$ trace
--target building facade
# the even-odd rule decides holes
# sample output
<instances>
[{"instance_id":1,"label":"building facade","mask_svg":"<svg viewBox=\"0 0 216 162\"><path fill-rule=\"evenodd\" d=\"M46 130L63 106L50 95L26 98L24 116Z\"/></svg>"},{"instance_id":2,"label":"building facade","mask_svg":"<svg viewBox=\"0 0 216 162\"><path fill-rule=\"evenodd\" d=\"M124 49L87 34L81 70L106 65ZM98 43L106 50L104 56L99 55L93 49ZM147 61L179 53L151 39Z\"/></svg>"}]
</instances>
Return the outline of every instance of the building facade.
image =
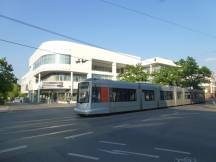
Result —
<instances>
[{"instance_id":1,"label":"building facade","mask_svg":"<svg viewBox=\"0 0 216 162\"><path fill-rule=\"evenodd\" d=\"M42 44L32 55L29 60L29 71L22 77L21 82L21 89L22 93L27 93L29 98L31 102L55 102L64 103L70 101L75 101L78 87L78 82L82 81L88 78L96 78L109 79L116 80L118 73L120 73L125 65L134 65L141 62L141 58L136 56L115 52L103 49L77 43L64 41L49 41Z\"/></svg>"},{"instance_id":2,"label":"building facade","mask_svg":"<svg viewBox=\"0 0 216 162\"><path fill-rule=\"evenodd\" d=\"M172 60L156 57L144 60L139 57L122 53L115 52L91 46L72 42L62 41L49 41L42 44L32 55L29 60L29 70L21 79L21 92L28 94L28 98L30 99L30 102L42 102L47 103L56 102L60 103L75 102L76 100L78 86L78 82L82 81L88 78L108 79L117 80L117 77L120 72L123 72L125 65L134 65L141 63L144 67L146 72L151 74L156 71L165 66L171 67L175 67L177 66ZM206 97L215 97L216 86L215 78L213 74L208 84L203 84L206 93ZM151 76L149 80L151 83Z\"/></svg>"},{"instance_id":3,"label":"building facade","mask_svg":"<svg viewBox=\"0 0 216 162\"><path fill-rule=\"evenodd\" d=\"M171 60L166 59L158 57L154 57L154 58L147 59L143 61L142 60L142 64L144 67L146 72L147 72L151 74L154 72L155 72L159 71L161 67L177 67L177 65Z\"/></svg>"}]
</instances>

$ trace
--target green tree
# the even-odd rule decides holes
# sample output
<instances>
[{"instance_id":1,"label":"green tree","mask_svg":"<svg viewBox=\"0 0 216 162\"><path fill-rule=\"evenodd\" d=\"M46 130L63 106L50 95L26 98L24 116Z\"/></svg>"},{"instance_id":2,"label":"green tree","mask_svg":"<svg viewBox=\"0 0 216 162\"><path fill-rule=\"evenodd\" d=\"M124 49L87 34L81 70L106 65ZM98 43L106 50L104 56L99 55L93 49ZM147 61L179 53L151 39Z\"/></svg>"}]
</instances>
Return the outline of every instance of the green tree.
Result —
<instances>
[{"instance_id":1,"label":"green tree","mask_svg":"<svg viewBox=\"0 0 216 162\"><path fill-rule=\"evenodd\" d=\"M8 64L7 60L6 62L6 58L0 58L0 103L2 104L6 100L8 96L8 92L12 90L13 88L13 84L17 82L17 80L14 74L13 73L13 69L11 64Z\"/></svg>"},{"instance_id":2,"label":"green tree","mask_svg":"<svg viewBox=\"0 0 216 162\"><path fill-rule=\"evenodd\" d=\"M12 89L12 90L7 93L7 97L11 100L12 100L16 97L21 96L20 89L20 85L19 84L15 84L14 82Z\"/></svg>"},{"instance_id":3,"label":"green tree","mask_svg":"<svg viewBox=\"0 0 216 162\"><path fill-rule=\"evenodd\" d=\"M181 78L180 75L180 71L179 67L163 67L158 71L157 71L152 74L154 84L155 83L166 85L177 86L181 86L180 79Z\"/></svg>"},{"instance_id":4,"label":"green tree","mask_svg":"<svg viewBox=\"0 0 216 162\"><path fill-rule=\"evenodd\" d=\"M138 65L133 66L135 65L126 65L124 69L124 72L119 74L119 76L118 76L120 80L122 80L130 82L146 81L148 80L148 75L149 77L148 72L147 74L144 70L144 67L140 64L136 64Z\"/></svg>"},{"instance_id":5,"label":"green tree","mask_svg":"<svg viewBox=\"0 0 216 162\"><path fill-rule=\"evenodd\" d=\"M208 82L208 79L211 75L211 71L206 67L205 66L201 67L198 64L195 59L191 57L187 57L184 61L184 59L181 59L175 63L179 66L177 67L162 67L159 71L154 73L153 76L153 82L162 84L167 85L179 86L184 87L191 87L195 89L200 89L200 84Z\"/></svg>"},{"instance_id":6,"label":"green tree","mask_svg":"<svg viewBox=\"0 0 216 162\"><path fill-rule=\"evenodd\" d=\"M208 81L208 79L211 75L211 71L206 67L205 66L201 67L198 64L195 59L191 57L187 57L187 59L180 59L176 64L180 66L181 71L180 73L181 79L181 83L183 87L191 87L195 89L200 88L200 84L203 83L207 83Z\"/></svg>"}]
</instances>

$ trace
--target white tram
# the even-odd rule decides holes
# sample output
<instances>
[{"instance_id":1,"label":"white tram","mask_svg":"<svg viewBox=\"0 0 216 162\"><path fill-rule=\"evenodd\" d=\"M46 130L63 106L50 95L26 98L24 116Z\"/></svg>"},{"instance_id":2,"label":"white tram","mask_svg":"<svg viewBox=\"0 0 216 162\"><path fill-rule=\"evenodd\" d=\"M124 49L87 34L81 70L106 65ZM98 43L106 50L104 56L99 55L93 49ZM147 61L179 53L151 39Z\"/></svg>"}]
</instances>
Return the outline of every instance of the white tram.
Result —
<instances>
[{"instance_id":1,"label":"white tram","mask_svg":"<svg viewBox=\"0 0 216 162\"><path fill-rule=\"evenodd\" d=\"M96 114L100 114L120 112L140 110L151 109L174 106L199 103L205 102L205 98L203 90L193 90L185 88L176 87L170 86L163 86L154 84L142 83L130 83L122 81L118 81L95 79L86 79L88 80L79 83L78 88L77 106L74 110L79 114L87 115Z\"/></svg>"}]
</instances>

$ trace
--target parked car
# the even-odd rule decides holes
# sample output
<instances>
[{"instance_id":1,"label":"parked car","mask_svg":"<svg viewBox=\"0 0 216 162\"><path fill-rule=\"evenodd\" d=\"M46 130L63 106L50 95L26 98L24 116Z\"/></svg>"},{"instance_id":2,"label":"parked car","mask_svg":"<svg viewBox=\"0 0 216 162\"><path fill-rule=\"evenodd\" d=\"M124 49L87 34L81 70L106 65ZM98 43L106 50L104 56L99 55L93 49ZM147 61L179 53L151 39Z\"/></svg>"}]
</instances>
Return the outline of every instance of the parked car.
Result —
<instances>
[{"instance_id":1,"label":"parked car","mask_svg":"<svg viewBox=\"0 0 216 162\"><path fill-rule=\"evenodd\" d=\"M13 101L13 103L23 103L23 98L21 97L16 97Z\"/></svg>"}]
</instances>

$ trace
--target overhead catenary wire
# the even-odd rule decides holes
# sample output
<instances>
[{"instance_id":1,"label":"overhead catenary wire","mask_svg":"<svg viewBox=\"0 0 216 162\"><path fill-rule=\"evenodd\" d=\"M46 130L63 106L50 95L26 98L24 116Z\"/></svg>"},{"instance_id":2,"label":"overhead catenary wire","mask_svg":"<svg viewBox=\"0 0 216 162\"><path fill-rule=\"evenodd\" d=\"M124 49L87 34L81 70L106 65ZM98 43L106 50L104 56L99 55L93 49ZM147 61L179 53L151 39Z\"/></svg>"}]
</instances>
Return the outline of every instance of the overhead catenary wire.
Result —
<instances>
[{"instance_id":1,"label":"overhead catenary wire","mask_svg":"<svg viewBox=\"0 0 216 162\"><path fill-rule=\"evenodd\" d=\"M49 29L36 25L26 22L22 20L17 19L6 15L0 14L0 18L3 18L11 21L17 23L27 26L31 28L32 28L45 32L61 37L72 41L75 42L87 45L93 47L99 48L105 50L106 50L120 54L122 54L121 52L112 50L101 46L97 45L84 41L83 41L79 39L74 38L66 35ZM13 41L8 41L8 43L11 42ZM130 55L127 56L131 57ZM11 44L16 44L14 43L13 43Z\"/></svg>"},{"instance_id":2,"label":"overhead catenary wire","mask_svg":"<svg viewBox=\"0 0 216 162\"><path fill-rule=\"evenodd\" d=\"M200 34L211 38L216 39L216 35L208 33L208 32L203 31L192 28L186 25L181 24L174 21L173 21L166 19L165 19L161 17L152 15L146 12L142 11L132 8L126 6L118 3L105 0L98 0L106 4L108 4L115 7L132 12L136 14L138 14L142 16L148 17L148 18L156 20L161 22L164 23L174 26L175 26L182 29L192 32Z\"/></svg>"},{"instance_id":3,"label":"overhead catenary wire","mask_svg":"<svg viewBox=\"0 0 216 162\"><path fill-rule=\"evenodd\" d=\"M167 19L161 18L162 17L152 15L146 12L131 8L124 5L106 0L98 0L100 1L107 4L135 13L140 15L145 16L158 21L172 25L189 31L201 34L214 39L216 38L216 35L212 34L202 31L195 29ZM121 54L121 52L111 50L107 48L102 47L88 42L80 40L55 31L49 29L36 25L26 22L22 20L18 19L2 14L0 14L0 18L3 18L11 21L17 23L27 26L32 28L58 36L66 39L71 40L74 42L76 42L91 46L114 52ZM9 44L9 42L11 43L13 41L8 41ZM17 44L13 42L12 44ZM35 47L33 47L37 49L39 48ZM19 44L18 42L17 45ZM6 40L5 42L7 42Z\"/></svg>"},{"instance_id":4,"label":"overhead catenary wire","mask_svg":"<svg viewBox=\"0 0 216 162\"><path fill-rule=\"evenodd\" d=\"M16 23L18 23L32 28L45 32L61 37L72 41L75 42L76 42L87 45L99 48L106 50L108 50L113 51L111 50L97 45L84 41L83 41L79 39L74 38L58 32L52 30L36 25L26 22L22 20L17 19L6 15L0 14L0 18L6 19Z\"/></svg>"},{"instance_id":5,"label":"overhead catenary wire","mask_svg":"<svg viewBox=\"0 0 216 162\"><path fill-rule=\"evenodd\" d=\"M17 42L15 42L13 41L0 38L0 41L3 42L10 44L11 44L24 47L33 49L43 51L48 52L52 54L64 54L65 56L65 53L61 53L53 51L46 49L44 49L40 48L25 44ZM90 60L85 58L73 56L71 54L71 57L78 59L82 59L86 61L90 61Z\"/></svg>"}]
</instances>

